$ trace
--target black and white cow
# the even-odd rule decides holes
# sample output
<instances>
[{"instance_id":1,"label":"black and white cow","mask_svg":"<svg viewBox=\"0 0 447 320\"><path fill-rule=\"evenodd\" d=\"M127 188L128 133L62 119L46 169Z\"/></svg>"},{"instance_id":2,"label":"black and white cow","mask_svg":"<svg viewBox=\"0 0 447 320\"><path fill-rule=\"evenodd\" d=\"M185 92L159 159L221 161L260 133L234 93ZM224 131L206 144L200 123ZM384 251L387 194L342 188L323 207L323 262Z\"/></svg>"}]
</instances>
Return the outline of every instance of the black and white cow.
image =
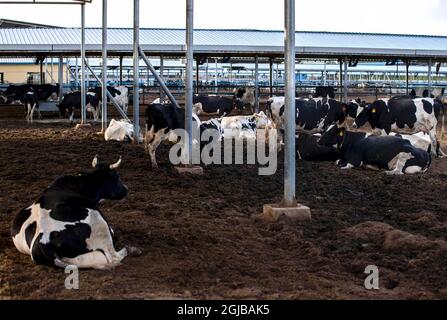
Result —
<instances>
[{"instance_id":1,"label":"black and white cow","mask_svg":"<svg viewBox=\"0 0 447 320\"><path fill-rule=\"evenodd\" d=\"M301 133L296 136L296 146L298 158L302 160L309 161L337 161L340 157L337 147L321 145L318 142L321 136L322 135L314 135L305 133Z\"/></svg>"},{"instance_id":2,"label":"black and white cow","mask_svg":"<svg viewBox=\"0 0 447 320\"><path fill-rule=\"evenodd\" d=\"M34 111L37 110L39 118L41 119L42 117L39 108L39 104L37 96L35 92L31 90L24 95L24 100L23 102L25 106L26 118L27 121L32 123L33 121Z\"/></svg>"},{"instance_id":3,"label":"black and white cow","mask_svg":"<svg viewBox=\"0 0 447 320\"><path fill-rule=\"evenodd\" d=\"M25 96L28 92L33 91L36 96L38 101L53 101L58 99L59 90L60 88L59 84L46 84L42 85L28 84L12 84L7 87L4 93L7 98L7 103L11 104L24 103Z\"/></svg>"},{"instance_id":4,"label":"black and white cow","mask_svg":"<svg viewBox=\"0 0 447 320\"><path fill-rule=\"evenodd\" d=\"M251 113L255 113L255 106L256 96L255 89L248 88L244 88L240 87L242 88L235 88L233 92L234 94L234 98L241 101L244 109L246 105L250 106ZM258 93L258 98L259 96L259 91Z\"/></svg>"},{"instance_id":5,"label":"black and white cow","mask_svg":"<svg viewBox=\"0 0 447 320\"><path fill-rule=\"evenodd\" d=\"M443 97L445 92L445 88L433 88L430 94L430 90L425 88L415 88L417 89L412 89L410 93L410 97L414 98L421 97L428 98L426 97L436 98L442 100Z\"/></svg>"},{"instance_id":6,"label":"black and white cow","mask_svg":"<svg viewBox=\"0 0 447 320\"><path fill-rule=\"evenodd\" d=\"M19 252L29 255L36 264L61 267L72 265L83 268L107 269L118 265L127 255L137 255L141 253L136 247L126 247L119 251L114 250L113 231L107 222L99 208L99 203L106 199L113 200L120 200L126 197L128 191L126 187L121 181L116 170L121 162L121 158L117 163L110 165L99 164L96 156L92 163L94 170L90 173L62 176L56 179L41 195L32 205L22 210L16 215L11 227L11 235L15 246Z\"/></svg>"},{"instance_id":7,"label":"black and white cow","mask_svg":"<svg viewBox=\"0 0 447 320\"><path fill-rule=\"evenodd\" d=\"M117 103L123 110L126 114L127 113L129 101L128 94L128 88L125 86L117 86L115 87L111 86L107 86L107 90L112 96ZM100 101L102 101L102 87L97 87L93 88L91 88L87 91L91 92L94 92Z\"/></svg>"},{"instance_id":8,"label":"black and white cow","mask_svg":"<svg viewBox=\"0 0 447 320\"><path fill-rule=\"evenodd\" d=\"M230 115L233 109L237 109L242 110L244 106L243 102L239 99L235 98L235 96L231 97L227 96L207 95L194 95L193 100L193 112L197 115L207 114L212 115L226 116Z\"/></svg>"},{"instance_id":9,"label":"black and white cow","mask_svg":"<svg viewBox=\"0 0 447 320\"><path fill-rule=\"evenodd\" d=\"M73 122L74 118L74 112L76 109L79 110L81 109L81 91L76 91L65 94L62 100L58 106L61 116L65 116L68 113L70 121ZM88 92L86 95L86 110L92 113L95 121L97 121L99 116L100 107L100 100L96 93L92 92Z\"/></svg>"},{"instance_id":10,"label":"black and white cow","mask_svg":"<svg viewBox=\"0 0 447 320\"><path fill-rule=\"evenodd\" d=\"M334 99L329 99L319 97L321 98L299 98L295 100L296 116L296 130L300 132L310 133L311 134L324 132L330 125L338 122L340 124L344 123L346 118L345 112L345 108L341 103ZM283 133L285 122L285 118L284 114L285 108L285 97L272 97L267 103L267 114L272 120L274 125L278 131L278 139L281 146L283 139Z\"/></svg>"},{"instance_id":11,"label":"black and white cow","mask_svg":"<svg viewBox=\"0 0 447 320\"><path fill-rule=\"evenodd\" d=\"M353 125L354 128L359 128L368 122L376 134L388 135L390 132L403 133L412 133L423 132L429 134L432 142L432 153L440 156L444 155L437 140L436 130L439 116L441 112L444 113L444 106L439 100L431 98L416 98L414 99L404 96L396 97L389 100L378 100L364 108L358 115Z\"/></svg>"},{"instance_id":12,"label":"black and white cow","mask_svg":"<svg viewBox=\"0 0 447 320\"><path fill-rule=\"evenodd\" d=\"M185 128L185 116L184 109L178 108L170 103L166 103L162 104L158 103L152 103L146 108L145 112L146 132L144 140L145 148L150 157L152 166L154 169L158 168L156 160L156 151L161 142L169 142L174 144L178 142L179 137L173 132L173 130ZM200 125L200 121L197 116L193 113L193 121L199 130Z\"/></svg>"},{"instance_id":13,"label":"black and white cow","mask_svg":"<svg viewBox=\"0 0 447 320\"><path fill-rule=\"evenodd\" d=\"M337 147L340 153L340 160L337 161L337 165L342 169L349 169L364 166L370 168L387 170L386 174L393 174L397 175L404 174L413 174L426 172L431 164L430 145L427 151L414 147L409 141L398 136L376 136L361 132L351 132L342 127L333 124L322 136L319 141L321 145Z\"/></svg>"}]
</instances>

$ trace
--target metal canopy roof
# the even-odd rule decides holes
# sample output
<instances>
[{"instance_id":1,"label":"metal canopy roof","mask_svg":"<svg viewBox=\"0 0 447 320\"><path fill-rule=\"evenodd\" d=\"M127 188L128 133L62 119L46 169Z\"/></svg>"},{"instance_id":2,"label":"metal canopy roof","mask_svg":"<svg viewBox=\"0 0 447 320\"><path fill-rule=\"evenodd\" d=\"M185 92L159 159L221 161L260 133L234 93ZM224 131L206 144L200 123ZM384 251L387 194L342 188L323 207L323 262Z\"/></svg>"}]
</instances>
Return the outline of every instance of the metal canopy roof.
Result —
<instances>
[{"instance_id":1,"label":"metal canopy roof","mask_svg":"<svg viewBox=\"0 0 447 320\"><path fill-rule=\"evenodd\" d=\"M0 0L0 4L83 4L90 3L93 1L91 0Z\"/></svg>"},{"instance_id":2,"label":"metal canopy roof","mask_svg":"<svg viewBox=\"0 0 447 320\"><path fill-rule=\"evenodd\" d=\"M366 58L385 58L399 57L403 59L431 59L447 61L447 36L430 36L408 35L351 33L311 32L296 32L297 54L303 57L327 58L344 56ZM194 48L196 55L209 56L253 56L257 54L262 57L283 57L283 48L284 36L282 31L242 30L227 30L197 29L194 34L195 44ZM79 55L80 49L80 28L44 28L34 29L14 28L12 29L0 29L0 54L4 56L47 55L63 54L67 56ZM154 55L163 54L177 56L183 55L185 48L184 43L185 29L140 29L140 44L144 51ZM129 28L108 28L108 49L110 55L132 55L133 30ZM101 53L101 28L86 28L86 50L90 56Z\"/></svg>"}]
</instances>

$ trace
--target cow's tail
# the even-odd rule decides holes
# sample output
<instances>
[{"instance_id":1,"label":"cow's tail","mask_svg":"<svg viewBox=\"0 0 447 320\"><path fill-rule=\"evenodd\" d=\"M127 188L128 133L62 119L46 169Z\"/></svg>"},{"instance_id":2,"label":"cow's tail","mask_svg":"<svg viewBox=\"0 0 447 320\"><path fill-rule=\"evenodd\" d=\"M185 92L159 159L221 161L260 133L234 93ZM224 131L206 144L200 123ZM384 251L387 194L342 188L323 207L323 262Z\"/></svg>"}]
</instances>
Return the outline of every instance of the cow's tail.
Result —
<instances>
[{"instance_id":1,"label":"cow's tail","mask_svg":"<svg viewBox=\"0 0 447 320\"><path fill-rule=\"evenodd\" d=\"M444 138L445 126L445 107L443 102L441 102L442 108L442 115L441 122L442 120L441 129L441 140L445 139Z\"/></svg>"}]
</instances>

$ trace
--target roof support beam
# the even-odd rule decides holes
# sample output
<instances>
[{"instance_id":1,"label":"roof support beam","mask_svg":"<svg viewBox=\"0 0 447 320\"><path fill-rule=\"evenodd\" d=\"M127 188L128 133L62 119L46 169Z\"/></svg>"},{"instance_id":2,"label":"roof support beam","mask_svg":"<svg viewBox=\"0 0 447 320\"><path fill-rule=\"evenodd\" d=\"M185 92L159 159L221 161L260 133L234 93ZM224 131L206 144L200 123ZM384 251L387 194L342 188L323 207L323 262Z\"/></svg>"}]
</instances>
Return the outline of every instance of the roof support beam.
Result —
<instances>
[{"instance_id":1,"label":"roof support beam","mask_svg":"<svg viewBox=\"0 0 447 320\"><path fill-rule=\"evenodd\" d=\"M86 57L85 50L85 6L83 3L81 6L81 125L85 124L87 120L86 113L86 97L85 76L85 55Z\"/></svg>"},{"instance_id":2,"label":"roof support beam","mask_svg":"<svg viewBox=\"0 0 447 320\"><path fill-rule=\"evenodd\" d=\"M185 129L188 134L186 144L187 158L188 164L192 164L192 115L193 93L193 66L194 60L193 55L194 51L193 46L193 26L194 0L186 0L186 74L185 97Z\"/></svg>"},{"instance_id":3,"label":"roof support beam","mask_svg":"<svg viewBox=\"0 0 447 320\"><path fill-rule=\"evenodd\" d=\"M139 115L140 111L139 98L139 54L140 50L139 43L139 25L140 19L139 14L140 0L134 0L134 13L133 36L133 111L134 137L133 142L137 144L139 143L140 127L140 119Z\"/></svg>"},{"instance_id":4,"label":"roof support beam","mask_svg":"<svg viewBox=\"0 0 447 320\"><path fill-rule=\"evenodd\" d=\"M107 75L107 17L107 0L103 0L102 15L102 99L101 97L102 103L101 131L104 134L107 128L108 120L107 111L107 80L108 82Z\"/></svg>"}]
</instances>

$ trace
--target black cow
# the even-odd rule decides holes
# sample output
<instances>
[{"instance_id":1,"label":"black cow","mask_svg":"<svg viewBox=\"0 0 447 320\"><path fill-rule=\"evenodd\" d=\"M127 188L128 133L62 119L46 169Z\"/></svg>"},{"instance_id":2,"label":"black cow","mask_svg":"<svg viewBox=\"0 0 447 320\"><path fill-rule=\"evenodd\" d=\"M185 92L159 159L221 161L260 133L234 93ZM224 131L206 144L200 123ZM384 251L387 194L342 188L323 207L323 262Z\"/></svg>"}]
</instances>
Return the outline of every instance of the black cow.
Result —
<instances>
[{"instance_id":1,"label":"black cow","mask_svg":"<svg viewBox=\"0 0 447 320\"><path fill-rule=\"evenodd\" d=\"M255 89L245 88L240 87L233 90L234 96L234 98L241 101L244 109L246 105L250 105L251 113L254 113L255 111L256 93L257 94L259 98L259 89L257 93L255 91Z\"/></svg>"},{"instance_id":2,"label":"black cow","mask_svg":"<svg viewBox=\"0 0 447 320\"><path fill-rule=\"evenodd\" d=\"M207 114L217 114L220 116L226 116L230 115L233 109L244 110L244 104L241 100L236 98L236 96L231 97L225 96L203 95L194 95L193 100L193 111L196 115Z\"/></svg>"},{"instance_id":3,"label":"black cow","mask_svg":"<svg viewBox=\"0 0 447 320\"><path fill-rule=\"evenodd\" d=\"M185 128L185 114L184 109L178 108L170 103L161 104L159 103L153 103L147 106L145 111L146 133L144 141L146 152L149 154L153 168L158 168L156 160L156 151L161 142L165 142L168 141L172 143L177 143L179 137L173 133L173 130ZM200 120L193 113L193 121L199 130Z\"/></svg>"},{"instance_id":4,"label":"black cow","mask_svg":"<svg viewBox=\"0 0 447 320\"><path fill-rule=\"evenodd\" d=\"M20 211L16 216L11 227L11 235L15 246L22 253L30 255L35 263L43 265L62 267L72 265L82 268L89 268L104 269L116 266L128 255L136 255L140 253L139 249L128 247L116 252L114 247L113 232L99 208L99 203L105 199L114 200L120 200L126 197L128 191L126 187L121 181L116 170L121 162L121 158L117 163L110 165L99 164L96 156L92 163L94 171L89 173L63 176L56 179L41 195L32 205Z\"/></svg>"},{"instance_id":5,"label":"black cow","mask_svg":"<svg viewBox=\"0 0 447 320\"><path fill-rule=\"evenodd\" d=\"M334 87L330 86L317 86L316 88L314 97L316 98L318 97L335 99L335 94L336 90Z\"/></svg>"},{"instance_id":6,"label":"black cow","mask_svg":"<svg viewBox=\"0 0 447 320\"><path fill-rule=\"evenodd\" d=\"M377 131L383 135L387 135L391 132L402 133L411 133L424 132L429 134L432 142L432 153L442 156L444 155L437 142L436 130L439 116L441 112L444 113L444 106L439 100L430 98L418 98L412 99L406 96L400 96L387 100L378 100L364 108L358 115L353 125L354 128L361 128L365 123L369 122L373 130Z\"/></svg>"},{"instance_id":7,"label":"black cow","mask_svg":"<svg viewBox=\"0 0 447 320\"><path fill-rule=\"evenodd\" d=\"M80 110L81 108L81 91L76 91L65 94L61 102L58 106L61 116L65 116L68 113L70 121L73 122L74 111L77 109ZM92 113L95 121L99 120L98 119L100 100L96 93L88 92L86 95L86 110Z\"/></svg>"},{"instance_id":8,"label":"black cow","mask_svg":"<svg viewBox=\"0 0 447 320\"><path fill-rule=\"evenodd\" d=\"M337 161L340 157L338 150L335 147L331 146L320 145L318 142L319 138L318 136L305 133L301 133L296 136L296 146L297 152L299 159L307 161Z\"/></svg>"},{"instance_id":9,"label":"black cow","mask_svg":"<svg viewBox=\"0 0 447 320\"><path fill-rule=\"evenodd\" d=\"M7 103L18 103L16 102L24 103L25 96L28 92L33 91L36 96L38 101L46 101L50 99L55 100L57 99L59 93L60 85L58 84L48 84L40 85L30 84L26 84L16 85L12 84L7 87L4 93L8 99Z\"/></svg>"},{"instance_id":10,"label":"black cow","mask_svg":"<svg viewBox=\"0 0 447 320\"><path fill-rule=\"evenodd\" d=\"M413 174L427 171L431 163L430 146L427 151L414 147L409 141L398 136L375 136L360 132L349 132L344 128L333 125L323 135L319 141L320 145L331 146L337 146L341 157L337 164L341 169L349 169L362 166L370 167L387 170L387 174Z\"/></svg>"},{"instance_id":11,"label":"black cow","mask_svg":"<svg viewBox=\"0 0 447 320\"><path fill-rule=\"evenodd\" d=\"M25 110L26 116L27 121L32 123L33 121L34 111L37 110L40 119L41 118L42 118L39 108L39 104L37 96L35 92L32 89L24 95L24 100L23 102L25 106Z\"/></svg>"}]
</instances>

